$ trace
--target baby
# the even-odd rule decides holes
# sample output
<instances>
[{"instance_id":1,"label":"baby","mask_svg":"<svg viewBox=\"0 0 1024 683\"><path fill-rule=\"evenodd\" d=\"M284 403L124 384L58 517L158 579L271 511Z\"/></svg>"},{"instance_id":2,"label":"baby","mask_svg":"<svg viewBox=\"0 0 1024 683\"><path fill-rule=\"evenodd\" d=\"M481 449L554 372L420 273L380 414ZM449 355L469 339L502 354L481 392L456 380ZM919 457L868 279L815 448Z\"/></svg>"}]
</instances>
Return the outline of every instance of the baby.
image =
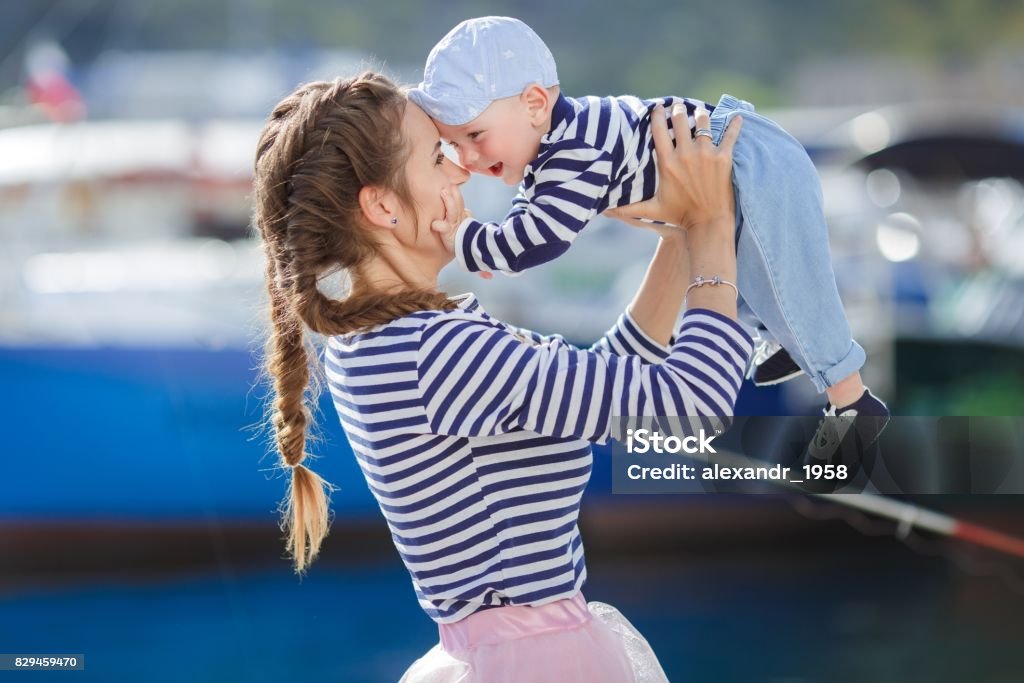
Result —
<instances>
[{"instance_id":1,"label":"baby","mask_svg":"<svg viewBox=\"0 0 1024 683\"><path fill-rule=\"evenodd\" d=\"M888 422L889 409L863 385L859 371L866 359L863 349L853 339L833 277L819 176L802 146L775 123L755 113L751 104L725 94L714 108L692 99L669 97L644 100L633 96L568 98L561 94L553 55L535 32L517 18L485 17L462 21L431 49L421 82L408 96L434 120L443 138L454 147L464 168L520 187L509 214L498 224L466 218L455 234L456 257L470 271L516 273L559 257L592 219L603 211L652 198L659 180L650 123L656 106L685 107L691 135L708 136L716 145L733 115L741 114L745 124L734 149L733 162L736 200L739 309L741 321L757 329L766 350L752 369L755 385L777 384L806 372L818 390L829 395L823 414L848 419L824 420L806 455L824 461L856 437L862 446L873 443ZM710 129L694 130L693 113L700 106L710 111ZM696 284L718 284L713 273L697 274Z\"/></svg>"}]
</instances>

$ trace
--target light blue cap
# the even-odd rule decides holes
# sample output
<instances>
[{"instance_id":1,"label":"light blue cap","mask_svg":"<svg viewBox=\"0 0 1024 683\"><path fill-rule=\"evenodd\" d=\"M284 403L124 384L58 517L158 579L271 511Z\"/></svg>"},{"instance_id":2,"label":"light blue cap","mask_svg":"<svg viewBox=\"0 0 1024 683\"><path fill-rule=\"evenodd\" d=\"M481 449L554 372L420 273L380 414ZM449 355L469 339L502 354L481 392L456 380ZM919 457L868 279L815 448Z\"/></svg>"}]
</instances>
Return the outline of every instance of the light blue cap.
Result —
<instances>
[{"instance_id":1,"label":"light blue cap","mask_svg":"<svg viewBox=\"0 0 1024 683\"><path fill-rule=\"evenodd\" d=\"M532 29L516 18L491 16L466 20L459 24L435 45L427 59L422 83L408 92L410 99L436 120L448 125L462 125L478 117L494 100L520 94L528 85L537 83L546 88L559 83L553 56L548 48Z\"/></svg>"}]
</instances>

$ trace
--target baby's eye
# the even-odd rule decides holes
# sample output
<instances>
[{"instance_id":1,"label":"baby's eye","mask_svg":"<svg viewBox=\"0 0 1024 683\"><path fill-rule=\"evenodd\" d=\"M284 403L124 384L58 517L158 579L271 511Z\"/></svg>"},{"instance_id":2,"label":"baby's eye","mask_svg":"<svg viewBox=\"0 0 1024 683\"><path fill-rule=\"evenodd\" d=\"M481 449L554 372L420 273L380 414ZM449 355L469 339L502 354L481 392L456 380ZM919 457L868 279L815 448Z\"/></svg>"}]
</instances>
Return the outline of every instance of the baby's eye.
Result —
<instances>
[{"instance_id":1,"label":"baby's eye","mask_svg":"<svg viewBox=\"0 0 1024 683\"><path fill-rule=\"evenodd\" d=\"M442 164L445 158L445 154L443 152L439 153L438 153L435 159L435 166L440 165Z\"/></svg>"},{"instance_id":2,"label":"baby's eye","mask_svg":"<svg viewBox=\"0 0 1024 683\"><path fill-rule=\"evenodd\" d=\"M483 133L481 132L473 132L468 135L468 136L470 140L475 141L476 141L478 137Z\"/></svg>"}]
</instances>

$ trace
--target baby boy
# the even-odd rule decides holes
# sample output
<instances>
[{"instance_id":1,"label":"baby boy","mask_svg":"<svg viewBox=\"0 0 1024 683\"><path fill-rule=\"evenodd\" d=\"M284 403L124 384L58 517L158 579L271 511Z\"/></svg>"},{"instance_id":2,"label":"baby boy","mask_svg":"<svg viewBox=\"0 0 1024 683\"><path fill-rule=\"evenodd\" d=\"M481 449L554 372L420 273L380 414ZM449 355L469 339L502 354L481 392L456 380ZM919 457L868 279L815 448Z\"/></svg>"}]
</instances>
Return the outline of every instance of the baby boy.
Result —
<instances>
[{"instance_id":1,"label":"baby boy","mask_svg":"<svg viewBox=\"0 0 1024 683\"><path fill-rule=\"evenodd\" d=\"M715 107L687 98L640 99L632 96L568 98L561 94L554 57L538 35L520 20L504 17L482 17L461 22L430 51L422 81L408 96L431 117L466 169L521 187L503 221L489 224L467 217L454 236L457 259L470 271L518 272L559 257L596 214L653 197L659 181L649 120L657 105L686 107L692 135L707 135L717 144L732 115L741 114L745 122L733 154L733 176L736 196L739 309L741 321L757 329L770 354L752 370L757 385L776 384L804 373L829 400L823 413L848 419L824 420L808 454L825 461L851 438L866 446L875 440L888 421L889 409L862 384L860 373L866 354L853 339L834 280L818 174L802 146L774 122L756 113L750 104L725 94ZM700 106L710 111L710 129L693 130L693 112Z\"/></svg>"}]
</instances>

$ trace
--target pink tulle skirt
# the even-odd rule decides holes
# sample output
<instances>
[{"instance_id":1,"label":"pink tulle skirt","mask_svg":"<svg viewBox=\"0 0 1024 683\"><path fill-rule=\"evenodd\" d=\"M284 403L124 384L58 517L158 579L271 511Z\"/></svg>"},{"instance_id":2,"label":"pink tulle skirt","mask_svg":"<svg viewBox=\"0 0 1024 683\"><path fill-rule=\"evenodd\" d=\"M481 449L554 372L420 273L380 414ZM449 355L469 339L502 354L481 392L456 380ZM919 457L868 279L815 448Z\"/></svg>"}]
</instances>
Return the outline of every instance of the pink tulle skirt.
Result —
<instances>
[{"instance_id":1,"label":"pink tulle skirt","mask_svg":"<svg viewBox=\"0 0 1024 683\"><path fill-rule=\"evenodd\" d=\"M573 597L537 607L511 606L487 609L455 623L439 625L440 643L410 666L400 683L520 683L553 681L557 683L631 683L666 682L667 678L648 642L616 608L600 602L587 603L581 593Z\"/></svg>"}]
</instances>

